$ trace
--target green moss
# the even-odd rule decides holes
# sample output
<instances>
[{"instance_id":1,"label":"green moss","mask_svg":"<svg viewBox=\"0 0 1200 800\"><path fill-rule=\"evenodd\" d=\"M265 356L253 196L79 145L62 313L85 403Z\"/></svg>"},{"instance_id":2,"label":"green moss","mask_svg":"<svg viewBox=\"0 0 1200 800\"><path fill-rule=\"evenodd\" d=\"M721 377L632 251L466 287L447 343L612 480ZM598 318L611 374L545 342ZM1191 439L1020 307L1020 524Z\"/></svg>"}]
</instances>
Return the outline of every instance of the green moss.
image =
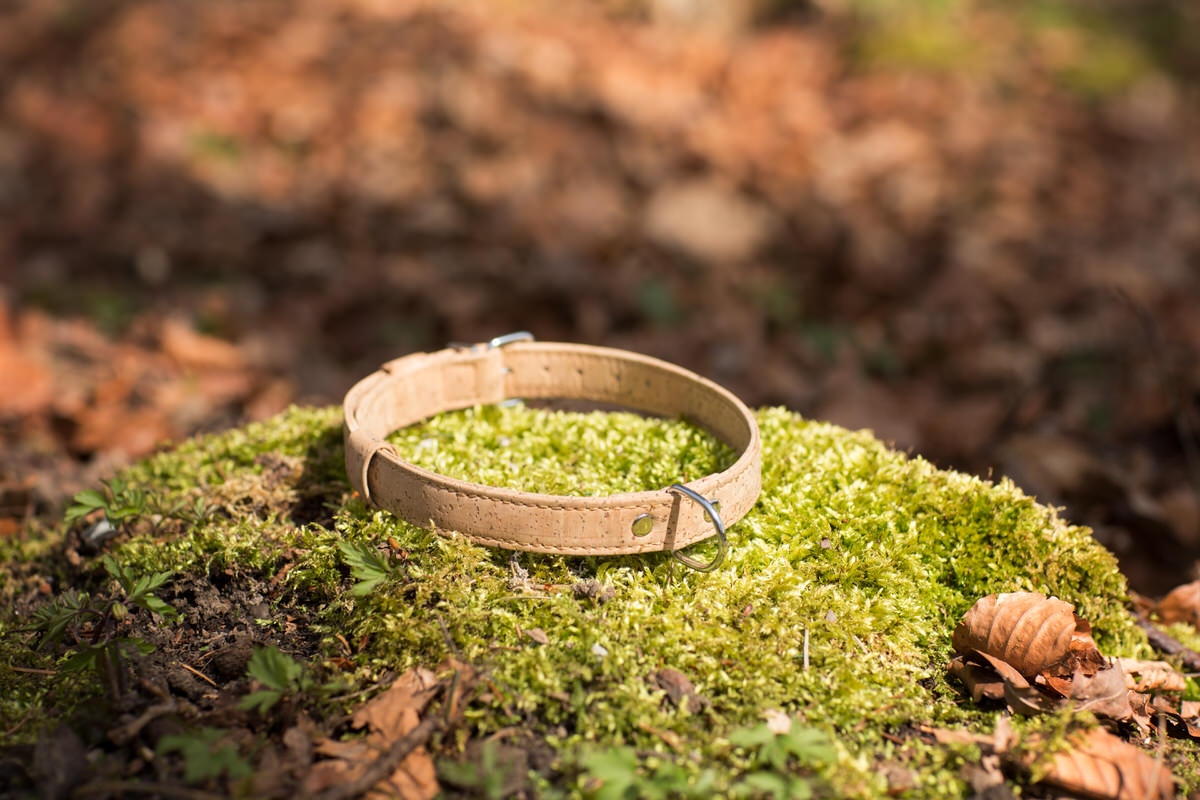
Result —
<instances>
[{"instance_id":1,"label":"green moss","mask_svg":"<svg viewBox=\"0 0 1200 800\"><path fill-rule=\"evenodd\" d=\"M730 531L731 553L723 568L705 575L682 569L664 554L599 559L522 554L516 561L529 578L515 578L508 553L412 527L352 496L343 472L338 409L293 409L268 422L189 442L129 469L124 477L153 490L160 518L111 547L119 558L140 571L231 569L278 579L288 602L305 605L326 635L326 655L350 641L359 678L439 661L450 653L487 668L486 690L468 710L469 725L480 735L519 725L545 738L560 752L565 782L577 782L572 764L596 746L625 745L675 761L692 774L715 769L719 788L748 766L747 757L726 738L732 730L759 723L764 709L783 708L832 735L839 757L822 775L838 794L872 796L887 790L876 761L898 761L915 773L914 796L961 796L968 793L956 770L972 753L912 742L900 747L885 735L910 722L991 731L996 714L963 702L944 674L952 626L979 596L1030 588L1069 599L1092 622L1101 648L1111 655L1149 656L1144 636L1124 611L1127 590L1113 558L1083 528L1071 526L1006 482L996 484L944 470L888 449L866 432L853 433L775 408L758 412L764 446L763 490L758 505ZM527 490L590 494L658 488L725 467L733 454L710 436L681 422L646 419L630 414L580 414L491 407L443 415L391 437L406 458L449 475ZM347 592L352 580L337 545L344 540L373 544L387 553L395 576L363 599ZM665 666L685 672L711 704L695 714L675 708L645 678ZM572 593L570 585L593 577L615 591L603 605ZM538 628L550 642L541 646L523 632Z\"/></svg>"}]
</instances>

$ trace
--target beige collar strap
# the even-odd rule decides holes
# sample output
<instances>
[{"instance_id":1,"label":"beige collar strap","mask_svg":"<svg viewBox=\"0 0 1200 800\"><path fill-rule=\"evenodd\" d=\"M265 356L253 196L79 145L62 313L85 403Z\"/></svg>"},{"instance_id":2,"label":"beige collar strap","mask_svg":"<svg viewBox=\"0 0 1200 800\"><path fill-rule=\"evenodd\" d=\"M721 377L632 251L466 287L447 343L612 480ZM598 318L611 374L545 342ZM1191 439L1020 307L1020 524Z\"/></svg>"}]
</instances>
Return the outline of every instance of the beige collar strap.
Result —
<instances>
[{"instance_id":1,"label":"beige collar strap","mask_svg":"<svg viewBox=\"0 0 1200 800\"><path fill-rule=\"evenodd\" d=\"M476 543L517 550L575 555L611 555L668 550L693 568L714 569L724 555L724 525L738 521L754 504L761 489L761 442L754 416L740 400L718 385L676 365L622 350L564 343L535 342L526 334L503 336L488 343L409 355L389 362L348 391L344 404L345 463L351 484L367 501L417 525L460 533ZM488 486L442 476L404 461L385 439L389 433L441 412L497 402L511 397L576 399L629 407L663 417L683 417L708 429L739 453L736 462L727 469L673 488L596 497L546 495ZM676 551L716 534L720 535L721 551L712 564L702 565Z\"/></svg>"}]
</instances>

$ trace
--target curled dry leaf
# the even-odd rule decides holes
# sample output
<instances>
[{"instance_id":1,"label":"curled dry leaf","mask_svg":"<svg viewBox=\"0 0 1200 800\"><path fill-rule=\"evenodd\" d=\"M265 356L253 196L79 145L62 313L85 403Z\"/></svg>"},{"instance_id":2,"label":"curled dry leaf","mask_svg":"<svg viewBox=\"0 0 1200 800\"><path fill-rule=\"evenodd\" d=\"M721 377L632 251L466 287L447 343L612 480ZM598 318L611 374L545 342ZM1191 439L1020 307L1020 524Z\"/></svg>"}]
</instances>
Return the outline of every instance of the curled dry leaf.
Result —
<instances>
[{"instance_id":1,"label":"curled dry leaf","mask_svg":"<svg viewBox=\"0 0 1200 800\"><path fill-rule=\"evenodd\" d=\"M1142 660L1127 658L1119 658L1115 659L1126 676L1126 684L1128 689L1139 692L1156 691L1181 692L1186 689L1186 678L1166 662L1153 660Z\"/></svg>"},{"instance_id":2,"label":"curled dry leaf","mask_svg":"<svg viewBox=\"0 0 1200 800\"><path fill-rule=\"evenodd\" d=\"M1174 781L1168 768L1161 761L1099 728L1086 733L1075 746L1054 756L1044 782L1089 798L1104 798L1108 800L1156 800L1175 797ZM1033 760L1032 756L1025 760L1025 765L1030 766Z\"/></svg>"},{"instance_id":3,"label":"curled dry leaf","mask_svg":"<svg viewBox=\"0 0 1200 800\"><path fill-rule=\"evenodd\" d=\"M1152 719L1160 719L1169 724L1168 730L1174 735L1185 736L1195 739L1200 739L1200 701L1185 701L1162 695L1150 695L1131 691L1129 695L1134 721L1143 732L1149 732L1152 728Z\"/></svg>"},{"instance_id":4,"label":"curled dry leaf","mask_svg":"<svg viewBox=\"0 0 1200 800\"><path fill-rule=\"evenodd\" d=\"M964 654L974 650L1003 660L1024 676L1033 677L1046 668L1064 661L1068 656L1072 637L1076 630L1074 606L1056 598L1049 598L1040 593L1016 592L989 595L976 602L953 632L953 645L956 651Z\"/></svg>"},{"instance_id":5,"label":"curled dry leaf","mask_svg":"<svg viewBox=\"0 0 1200 800\"><path fill-rule=\"evenodd\" d=\"M313 764L304 782L304 790L309 794L316 795L338 783L351 783L365 774L370 765L396 741L414 730L420 723L420 715L439 688L437 677L429 669L417 668L404 673L387 689L358 709L351 718L353 726L366 728L370 731L365 738L348 741L326 739L316 744L315 751L332 758ZM393 773L379 782L368 797L400 797L406 800L431 800L439 791L433 759L424 747L416 747Z\"/></svg>"},{"instance_id":6,"label":"curled dry leaf","mask_svg":"<svg viewBox=\"0 0 1200 800\"><path fill-rule=\"evenodd\" d=\"M1003 684L1003 696L1010 709L1015 713L1027 716L1054 711L1062 706L1060 699L1049 696L1031 684L1013 667L1003 660L979 651L975 651L969 656L989 668L998 675Z\"/></svg>"},{"instance_id":7,"label":"curled dry leaf","mask_svg":"<svg viewBox=\"0 0 1200 800\"><path fill-rule=\"evenodd\" d=\"M1158 603L1156 610L1159 617L1163 623L1186 622L1195 626L1200 626L1200 581L1196 581L1176 587Z\"/></svg>"},{"instance_id":8,"label":"curled dry leaf","mask_svg":"<svg viewBox=\"0 0 1200 800\"><path fill-rule=\"evenodd\" d=\"M1098 715L1120 721L1128 720L1132 715L1125 683L1125 674L1115 664L1088 676L1080 669L1071 679L1062 682L1063 692L1040 676L1032 683L1007 662L983 652L974 651L951 661L950 671L962 680L976 701L982 698L996 700L1003 699L1014 713L1026 716L1057 711L1070 705L1079 710L1088 710Z\"/></svg>"}]
</instances>

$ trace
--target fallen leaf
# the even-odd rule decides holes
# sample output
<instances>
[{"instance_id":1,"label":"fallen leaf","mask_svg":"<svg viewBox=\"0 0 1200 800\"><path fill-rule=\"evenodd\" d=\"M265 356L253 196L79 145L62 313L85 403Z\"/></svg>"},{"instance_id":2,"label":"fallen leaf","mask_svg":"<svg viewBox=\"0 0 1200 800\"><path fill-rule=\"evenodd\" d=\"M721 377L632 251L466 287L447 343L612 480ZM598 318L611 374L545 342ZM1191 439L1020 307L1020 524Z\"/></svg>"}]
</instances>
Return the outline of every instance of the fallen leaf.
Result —
<instances>
[{"instance_id":1,"label":"fallen leaf","mask_svg":"<svg viewBox=\"0 0 1200 800\"><path fill-rule=\"evenodd\" d=\"M711 704L709 700L698 693L692 681L680 671L672 668L662 668L652 675L649 680L652 686L666 692L668 699L677 707L685 707L689 712L694 713Z\"/></svg>"},{"instance_id":2,"label":"fallen leaf","mask_svg":"<svg viewBox=\"0 0 1200 800\"><path fill-rule=\"evenodd\" d=\"M416 726L418 717L437 690L438 682L436 675L430 670L416 667L401 675L389 688L355 711L351 718L352 725L360 728L369 727L390 739L400 738Z\"/></svg>"},{"instance_id":3,"label":"fallen leaf","mask_svg":"<svg viewBox=\"0 0 1200 800\"><path fill-rule=\"evenodd\" d=\"M1003 660L980 651L972 651L967 657L976 660L992 670L1001 679L1003 686L1003 697L1013 712L1025 715L1030 715L1052 711L1062 707L1061 699L1049 696L1033 685L1013 667Z\"/></svg>"},{"instance_id":4,"label":"fallen leaf","mask_svg":"<svg viewBox=\"0 0 1200 800\"><path fill-rule=\"evenodd\" d=\"M314 751L332 758L313 764L304 781L304 790L310 794L316 794L338 783L352 782L362 776L369 766L396 741L420 725L420 715L440 686L432 670L417 667L403 674L388 688L356 711L350 719L354 726L368 728L370 732L364 738L347 741L324 739L315 745ZM405 800L431 800L439 791L434 764L429 752L423 746L415 748L391 775L378 783L367 797L399 797Z\"/></svg>"},{"instance_id":5,"label":"fallen leaf","mask_svg":"<svg viewBox=\"0 0 1200 800\"><path fill-rule=\"evenodd\" d=\"M1023 675L1031 678L1047 668L1060 663L1068 657L1072 639L1077 627L1074 606L1056 598L1049 598L1040 593L1018 592L989 595L976 602L953 632L953 645L956 651L964 654L974 650L1001 659Z\"/></svg>"},{"instance_id":6,"label":"fallen leaf","mask_svg":"<svg viewBox=\"0 0 1200 800\"><path fill-rule=\"evenodd\" d=\"M1167 729L1174 735L1185 735L1193 739L1200 739L1200 701L1185 701L1162 695L1152 696L1136 692L1128 692L1133 714L1133 720L1144 733L1148 733L1152 730L1151 718L1164 718L1171 726Z\"/></svg>"},{"instance_id":7,"label":"fallen leaf","mask_svg":"<svg viewBox=\"0 0 1200 800\"><path fill-rule=\"evenodd\" d=\"M1159 602L1156 610L1159 617L1163 623L1186 622L1195 626L1200 625L1200 581L1196 581L1176 587Z\"/></svg>"},{"instance_id":8,"label":"fallen leaf","mask_svg":"<svg viewBox=\"0 0 1200 800\"><path fill-rule=\"evenodd\" d=\"M1044 782L1087 797L1111 800L1152 800L1175 797L1174 781L1168 768L1160 761L1102 729L1093 729L1085 734L1075 747L1062 751L1054 756ZM1027 766L1033 761L1030 756Z\"/></svg>"},{"instance_id":9,"label":"fallen leaf","mask_svg":"<svg viewBox=\"0 0 1200 800\"><path fill-rule=\"evenodd\" d=\"M524 631L524 634L539 645L548 645L550 642L549 638L542 628L532 628Z\"/></svg>"},{"instance_id":10,"label":"fallen leaf","mask_svg":"<svg viewBox=\"0 0 1200 800\"><path fill-rule=\"evenodd\" d=\"M962 776L969 783L977 798L985 800L1006 800L1014 796L1005 783L1003 774L1000 768L1001 762L1000 757L995 754L983 755L978 764L966 764L962 770Z\"/></svg>"},{"instance_id":11,"label":"fallen leaf","mask_svg":"<svg viewBox=\"0 0 1200 800\"><path fill-rule=\"evenodd\" d=\"M964 683L971 695L973 701L977 703L984 699L995 701L1004 700L1004 683L993 670L970 662L960 655L951 660L948 671Z\"/></svg>"},{"instance_id":12,"label":"fallen leaf","mask_svg":"<svg viewBox=\"0 0 1200 800\"><path fill-rule=\"evenodd\" d=\"M715 180L694 180L685 183L669 184L657 190L650 200L644 216L647 236L660 244L680 250L699 261L714 263L738 262L752 257L768 239L774 223L768 208L741 193L734 187Z\"/></svg>"},{"instance_id":13,"label":"fallen leaf","mask_svg":"<svg viewBox=\"0 0 1200 800\"><path fill-rule=\"evenodd\" d=\"M247 362L243 352L233 344L197 332L187 323L180 320L171 319L163 324L161 335L162 347L165 353L183 367L202 370L215 370L240 371L246 368Z\"/></svg>"},{"instance_id":14,"label":"fallen leaf","mask_svg":"<svg viewBox=\"0 0 1200 800\"><path fill-rule=\"evenodd\" d=\"M1090 711L1098 715L1119 721L1129 720L1133 714L1129 700L1125 672L1115 664L1090 676L1081 670L1076 672L1072 680L1069 698L1076 709Z\"/></svg>"},{"instance_id":15,"label":"fallen leaf","mask_svg":"<svg viewBox=\"0 0 1200 800\"><path fill-rule=\"evenodd\" d=\"M1139 692L1154 691L1183 692L1186 687L1186 678L1166 662L1153 660L1142 660L1127 658L1117 658L1117 663L1126 676L1126 685L1128 689Z\"/></svg>"}]
</instances>

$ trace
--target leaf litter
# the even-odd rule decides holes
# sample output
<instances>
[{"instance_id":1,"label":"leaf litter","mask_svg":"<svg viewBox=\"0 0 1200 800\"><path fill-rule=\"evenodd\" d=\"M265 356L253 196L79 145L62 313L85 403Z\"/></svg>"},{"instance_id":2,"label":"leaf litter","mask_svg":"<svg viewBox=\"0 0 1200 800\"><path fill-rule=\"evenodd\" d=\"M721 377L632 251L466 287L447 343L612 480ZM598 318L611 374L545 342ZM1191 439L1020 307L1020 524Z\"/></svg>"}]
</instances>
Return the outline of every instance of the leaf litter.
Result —
<instances>
[{"instance_id":1,"label":"leaf litter","mask_svg":"<svg viewBox=\"0 0 1200 800\"><path fill-rule=\"evenodd\" d=\"M316 796L332 787L360 780L370 767L384 757L397 742L418 728L421 714L443 686L433 671L423 668L414 668L400 676L385 690L355 711L350 718L351 727L366 730L367 736L349 740L325 738L314 744L314 751L329 758L315 762L304 781L305 791ZM368 797L400 797L406 800L428 800L438 794L438 786L433 759L422 743L413 748L393 770L372 787Z\"/></svg>"},{"instance_id":2,"label":"leaf litter","mask_svg":"<svg viewBox=\"0 0 1200 800\"><path fill-rule=\"evenodd\" d=\"M1149 734L1153 716L1169 719L1181 735L1194 737L1197 731L1195 716L1200 705L1177 696L1187 688L1185 677L1166 662L1135 659L1107 659L1098 651L1088 622L1075 614L1073 605L1034 591L993 594L976 601L952 634L955 653L947 670L967 687L973 701L1003 701L1014 714L1025 715L1089 712L1116 727L1130 722L1134 730ZM1047 763L1037 733L1014 748L1007 723L1002 719L994 739L929 730L939 741L976 743L1023 769L1032 769L1039 780L1079 796L1115 800L1148 800L1175 797L1174 779L1165 763L1101 728L1077 732L1054 750ZM987 784L986 773L974 777Z\"/></svg>"}]
</instances>

